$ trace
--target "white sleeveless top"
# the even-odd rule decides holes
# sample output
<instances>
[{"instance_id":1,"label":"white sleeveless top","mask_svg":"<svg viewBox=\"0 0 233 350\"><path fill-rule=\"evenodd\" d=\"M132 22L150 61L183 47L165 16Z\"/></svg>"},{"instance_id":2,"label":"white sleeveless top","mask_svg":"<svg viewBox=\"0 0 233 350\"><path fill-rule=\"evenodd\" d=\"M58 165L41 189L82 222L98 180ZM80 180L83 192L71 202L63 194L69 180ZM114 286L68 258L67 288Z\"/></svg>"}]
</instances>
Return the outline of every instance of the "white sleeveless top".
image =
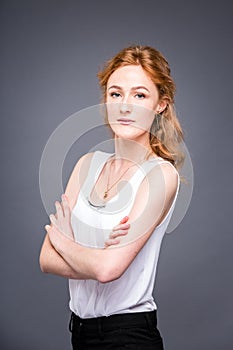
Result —
<instances>
[{"instance_id":1,"label":"white sleeveless top","mask_svg":"<svg viewBox=\"0 0 233 350\"><path fill-rule=\"evenodd\" d=\"M178 172L170 162L153 157L144 162L131 178L115 197L109 200L104 207L94 207L88 201L90 193L105 163L114 153L108 153L100 151L95 151L91 161L90 168L86 179L80 191L75 205L71 214L71 225L74 231L75 241L85 246L103 248L105 242L114 226L118 224L123 217L129 214L133 206L135 197L140 184L147 173L155 166L162 163L169 163L176 171L178 175L178 183L176 193L172 204L167 214L163 220L154 230L147 242L127 269L119 279L106 283L101 283L96 280L69 280L70 302L69 304L71 311L82 318L88 318L123 313L151 311L157 308L152 295L154 284L159 253L162 240L172 215L177 197L180 183L180 178Z\"/></svg>"}]
</instances>

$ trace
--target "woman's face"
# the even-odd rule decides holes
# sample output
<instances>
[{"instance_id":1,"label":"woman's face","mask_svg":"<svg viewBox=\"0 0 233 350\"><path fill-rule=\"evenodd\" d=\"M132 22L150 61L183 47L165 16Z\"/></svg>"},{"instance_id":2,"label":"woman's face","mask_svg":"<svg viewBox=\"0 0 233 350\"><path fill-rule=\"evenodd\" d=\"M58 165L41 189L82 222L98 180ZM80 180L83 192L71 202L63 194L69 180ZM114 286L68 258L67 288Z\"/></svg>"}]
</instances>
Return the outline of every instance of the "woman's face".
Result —
<instances>
[{"instance_id":1,"label":"woman's face","mask_svg":"<svg viewBox=\"0 0 233 350\"><path fill-rule=\"evenodd\" d=\"M153 122L156 113L162 112L166 106L166 102L159 99L159 93L156 86L140 65L129 65L119 68L113 72L108 81L107 85L106 96L108 120L114 133L119 137L133 139L144 137L148 137L148 132Z\"/></svg>"}]
</instances>

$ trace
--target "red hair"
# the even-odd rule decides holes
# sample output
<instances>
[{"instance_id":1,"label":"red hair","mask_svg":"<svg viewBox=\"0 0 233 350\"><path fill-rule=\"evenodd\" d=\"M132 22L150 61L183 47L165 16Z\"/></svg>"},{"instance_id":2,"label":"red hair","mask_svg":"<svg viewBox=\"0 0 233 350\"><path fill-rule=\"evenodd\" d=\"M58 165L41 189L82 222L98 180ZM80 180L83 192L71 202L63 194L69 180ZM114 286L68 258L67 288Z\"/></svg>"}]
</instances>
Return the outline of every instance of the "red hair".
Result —
<instances>
[{"instance_id":1,"label":"red hair","mask_svg":"<svg viewBox=\"0 0 233 350\"><path fill-rule=\"evenodd\" d=\"M151 152L169 161L177 168L183 164L184 159L184 155L180 148L180 143L184 138L183 132L180 124L177 118L174 106L174 98L176 87L171 75L169 64L162 54L157 50L149 46L137 46L130 46L123 49L113 57L105 63L104 68L97 73L103 97L103 102L106 102L106 89L108 80L112 73L119 68L128 65L140 65L155 84L159 92L159 98L165 100L167 104L166 107L162 113L156 116L150 130L150 140ZM109 125L108 121L105 122Z\"/></svg>"}]
</instances>

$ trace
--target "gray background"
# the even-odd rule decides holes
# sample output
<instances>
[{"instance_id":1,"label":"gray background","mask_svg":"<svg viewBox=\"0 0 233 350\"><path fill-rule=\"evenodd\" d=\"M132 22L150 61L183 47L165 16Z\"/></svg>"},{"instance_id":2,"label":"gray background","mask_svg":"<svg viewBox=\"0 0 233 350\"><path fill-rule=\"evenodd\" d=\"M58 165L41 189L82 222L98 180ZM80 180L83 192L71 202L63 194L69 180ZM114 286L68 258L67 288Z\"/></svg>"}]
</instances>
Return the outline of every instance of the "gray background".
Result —
<instances>
[{"instance_id":1,"label":"gray background","mask_svg":"<svg viewBox=\"0 0 233 350\"><path fill-rule=\"evenodd\" d=\"M98 69L104 61L123 47L133 43L146 44L157 47L169 61L177 87L176 107L186 135L186 144L191 154L194 170L194 191L190 207L183 221L175 231L164 239L159 260L156 291L156 301L158 305L158 325L164 340L166 350L231 350L233 341L232 324L233 303L232 258L232 107L232 14L231 1L55 1L1 1L1 105L1 182L2 186L1 209L1 311L0 315L1 349L7 350L44 349L70 349L70 339L67 327L69 318L67 281L62 278L41 273L38 264L38 256L45 232L43 227L49 220L41 202L38 179L40 158L46 142L53 130L66 118L79 110L98 103L100 95L96 75ZM85 147L93 142L90 137L80 141L75 150L69 154L64 171L64 185L71 169L70 165L85 151Z\"/></svg>"}]
</instances>

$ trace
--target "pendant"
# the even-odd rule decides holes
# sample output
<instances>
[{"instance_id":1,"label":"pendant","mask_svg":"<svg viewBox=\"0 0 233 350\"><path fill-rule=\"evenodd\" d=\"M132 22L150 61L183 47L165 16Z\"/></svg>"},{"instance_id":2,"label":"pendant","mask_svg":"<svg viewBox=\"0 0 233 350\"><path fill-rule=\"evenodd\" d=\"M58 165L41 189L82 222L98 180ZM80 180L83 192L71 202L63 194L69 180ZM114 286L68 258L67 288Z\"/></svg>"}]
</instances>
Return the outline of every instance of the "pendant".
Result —
<instances>
[{"instance_id":1,"label":"pendant","mask_svg":"<svg viewBox=\"0 0 233 350\"><path fill-rule=\"evenodd\" d=\"M105 198L103 199L107 198L108 192L109 191L105 191L103 198Z\"/></svg>"}]
</instances>

